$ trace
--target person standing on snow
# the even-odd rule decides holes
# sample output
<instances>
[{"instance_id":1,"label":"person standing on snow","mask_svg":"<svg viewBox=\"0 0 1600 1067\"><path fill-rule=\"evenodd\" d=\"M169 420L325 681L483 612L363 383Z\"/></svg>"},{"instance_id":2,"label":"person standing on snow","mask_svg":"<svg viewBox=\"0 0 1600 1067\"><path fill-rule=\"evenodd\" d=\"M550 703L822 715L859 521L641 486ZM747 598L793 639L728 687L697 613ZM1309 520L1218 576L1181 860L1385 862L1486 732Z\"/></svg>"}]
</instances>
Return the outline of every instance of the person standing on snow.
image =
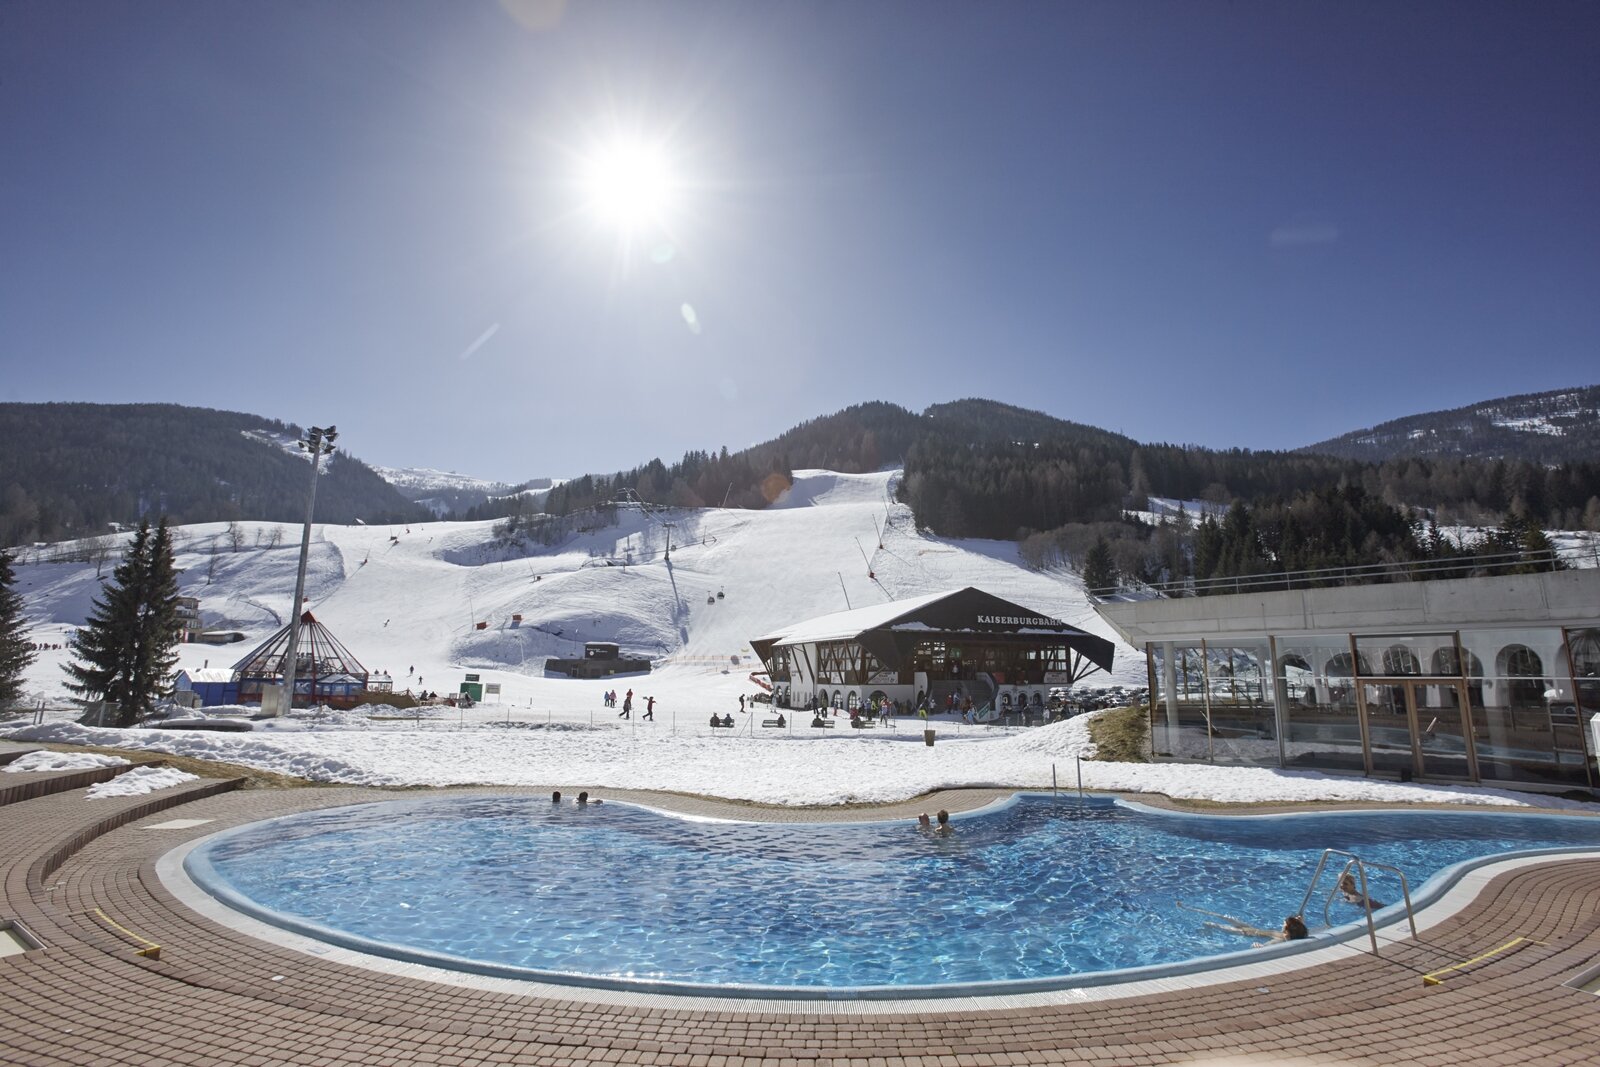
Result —
<instances>
[{"instance_id":1,"label":"person standing on snow","mask_svg":"<svg viewBox=\"0 0 1600 1067\"><path fill-rule=\"evenodd\" d=\"M653 713L655 700L653 696L646 697L646 710L641 719L653 721Z\"/></svg>"}]
</instances>

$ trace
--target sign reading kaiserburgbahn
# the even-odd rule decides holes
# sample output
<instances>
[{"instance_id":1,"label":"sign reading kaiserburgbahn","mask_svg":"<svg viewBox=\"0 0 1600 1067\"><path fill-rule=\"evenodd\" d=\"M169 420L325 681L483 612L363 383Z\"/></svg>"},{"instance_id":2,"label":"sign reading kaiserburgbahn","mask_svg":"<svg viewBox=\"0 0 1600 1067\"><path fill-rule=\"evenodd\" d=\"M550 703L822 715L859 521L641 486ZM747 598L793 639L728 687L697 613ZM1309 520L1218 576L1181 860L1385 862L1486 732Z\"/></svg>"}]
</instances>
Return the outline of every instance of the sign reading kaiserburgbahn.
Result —
<instances>
[{"instance_id":1,"label":"sign reading kaiserburgbahn","mask_svg":"<svg viewBox=\"0 0 1600 1067\"><path fill-rule=\"evenodd\" d=\"M1068 625L1059 619L1037 616L1021 616L977 615L976 620L976 625L1021 626L1063 626Z\"/></svg>"}]
</instances>

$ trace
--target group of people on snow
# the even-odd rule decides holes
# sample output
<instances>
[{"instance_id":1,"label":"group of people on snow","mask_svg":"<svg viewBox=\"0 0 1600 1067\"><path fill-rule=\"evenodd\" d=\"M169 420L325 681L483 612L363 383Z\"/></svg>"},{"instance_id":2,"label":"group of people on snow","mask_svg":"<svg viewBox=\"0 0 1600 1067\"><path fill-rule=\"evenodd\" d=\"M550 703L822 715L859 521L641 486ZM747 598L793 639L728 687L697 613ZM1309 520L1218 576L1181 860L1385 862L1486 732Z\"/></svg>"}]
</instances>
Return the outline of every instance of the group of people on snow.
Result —
<instances>
[{"instance_id":1,"label":"group of people on snow","mask_svg":"<svg viewBox=\"0 0 1600 1067\"><path fill-rule=\"evenodd\" d=\"M634 694L631 688L625 692L621 702L621 708L617 717L631 720ZM645 699L645 710L641 716L641 720L653 721L654 715L655 698L648 695ZM608 708L618 707L618 698L615 690L609 690L604 694L603 701L604 706Z\"/></svg>"}]
</instances>

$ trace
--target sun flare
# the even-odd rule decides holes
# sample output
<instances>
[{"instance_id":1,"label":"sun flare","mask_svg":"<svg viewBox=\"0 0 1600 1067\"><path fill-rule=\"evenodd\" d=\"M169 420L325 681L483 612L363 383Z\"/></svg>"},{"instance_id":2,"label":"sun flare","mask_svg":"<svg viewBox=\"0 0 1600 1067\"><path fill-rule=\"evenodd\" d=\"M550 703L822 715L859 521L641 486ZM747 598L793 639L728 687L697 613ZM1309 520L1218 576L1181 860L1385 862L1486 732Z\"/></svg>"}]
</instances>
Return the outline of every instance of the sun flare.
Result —
<instances>
[{"instance_id":1,"label":"sun flare","mask_svg":"<svg viewBox=\"0 0 1600 1067\"><path fill-rule=\"evenodd\" d=\"M603 147L586 160L583 177L589 209L601 221L626 232L646 226L664 224L673 209L676 192L676 179L667 155L660 147L639 139L619 139Z\"/></svg>"}]
</instances>

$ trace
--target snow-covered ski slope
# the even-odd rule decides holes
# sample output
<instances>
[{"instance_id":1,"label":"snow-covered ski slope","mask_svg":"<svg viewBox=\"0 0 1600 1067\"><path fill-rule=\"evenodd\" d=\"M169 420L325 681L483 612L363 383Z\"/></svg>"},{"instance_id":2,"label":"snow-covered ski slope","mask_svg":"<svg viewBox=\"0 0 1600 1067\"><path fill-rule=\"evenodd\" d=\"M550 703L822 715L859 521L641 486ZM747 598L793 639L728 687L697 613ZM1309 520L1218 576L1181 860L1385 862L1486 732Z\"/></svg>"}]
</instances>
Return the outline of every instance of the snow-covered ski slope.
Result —
<instances>
[{"instance_id":1,"label":"snow-covered ski slope","mask_svg":"<svg viewBox=\"0 0 1600 1067\"><path fill-rule=\"evenodd\" d=\"M1010 542L946 540L917 531L910 510L892 499L898 471L856 475L806 469L772 506L760 512L721 509L619 510L617 524L575 534L550 547L498 538L494 522L314 527L306 587L309 608L371 670L386 669L401 687L454 691L468 670L501 685L505 702L564 705L563 692L587 706L594 686L541 676L546 657L580 655L583 641L611 640L655 660L658 674L730 675L733 684L756 668L749 639L813 616L972 585L1115 640L1093 611L1076 576L1028 570ZM293 592L299 529L275 524L243 524L243 545L235 552L223 523L179 529L183 592L198 597L207 628L242 630L248 641L224 647L185 645L179 666L228 665L287 620ZM55 644L84 619L99 582L89 564L32 563L18 568L35 639ZM59 697L63 653L46 652L30 671L35 693ZM1093 682L1137 684L1144 679L1143 657L1119 643L1115 672Z\"/></svg>"}]
</instances>

